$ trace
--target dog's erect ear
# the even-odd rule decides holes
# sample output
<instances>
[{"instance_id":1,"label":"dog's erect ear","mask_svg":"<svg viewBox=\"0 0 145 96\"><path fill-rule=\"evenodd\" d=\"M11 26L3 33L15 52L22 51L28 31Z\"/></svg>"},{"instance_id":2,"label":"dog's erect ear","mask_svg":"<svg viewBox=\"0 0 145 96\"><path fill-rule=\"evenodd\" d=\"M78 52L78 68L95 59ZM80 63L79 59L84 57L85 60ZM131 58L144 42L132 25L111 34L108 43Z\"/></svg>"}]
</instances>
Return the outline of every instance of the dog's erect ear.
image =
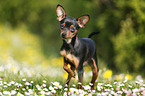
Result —
<instances>
[{"instance_id":1,"label":"dog's erect ear","mask_svg":"<svg viewBox=\"0 0 145 96\"><path fill-rule=\"evenodd\" d=\"M78 24L81 28L85 28L84 27L87 23L89 21L90 17L89 15L84 15L78 18L77 19Z\"/></svg>"},{"instance_id":2,"label":"dog's erect ear","mask_svg":"<svg viewBox=\"0 0 145 96\"><path fill-rule=\"evenodd\" d=\"M58 4L56 8L57 18L58 21L60 21L66 17L66 13L63 7L59 4Z\"/></svg>"}]
</instances>

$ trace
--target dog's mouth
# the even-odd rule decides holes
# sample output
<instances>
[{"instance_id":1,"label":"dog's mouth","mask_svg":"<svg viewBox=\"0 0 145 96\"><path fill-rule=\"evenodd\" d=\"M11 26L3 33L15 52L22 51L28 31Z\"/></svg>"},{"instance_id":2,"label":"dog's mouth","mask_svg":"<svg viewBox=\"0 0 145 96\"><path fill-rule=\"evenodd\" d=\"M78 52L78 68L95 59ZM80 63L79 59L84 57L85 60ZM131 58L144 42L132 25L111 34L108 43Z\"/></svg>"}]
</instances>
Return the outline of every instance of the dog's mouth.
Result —
<instances>
[{"instance_id":1,"label":"dog's mouth","mask_svg":"<svg viewBox=\"0 0 145 96\"><path fill-rule=\"evenodd\" d=\"M71 43L72 39L73 38L63 38L61 39L65 40L68 44Z\"/></svg>"},{"instance_id":2,"label":"dog's mouth","mask_svg":"<svg viewBox=\"0 0 145 96\"><path fill-rule=\"evenodd\" d=\"M61 35L62 39L66 41L68 44L71 43L72 39L76 34L72 34L71 36L67 36L66 34L66 36L62 36L62 33Z\"/></svg>"}]
</instances>

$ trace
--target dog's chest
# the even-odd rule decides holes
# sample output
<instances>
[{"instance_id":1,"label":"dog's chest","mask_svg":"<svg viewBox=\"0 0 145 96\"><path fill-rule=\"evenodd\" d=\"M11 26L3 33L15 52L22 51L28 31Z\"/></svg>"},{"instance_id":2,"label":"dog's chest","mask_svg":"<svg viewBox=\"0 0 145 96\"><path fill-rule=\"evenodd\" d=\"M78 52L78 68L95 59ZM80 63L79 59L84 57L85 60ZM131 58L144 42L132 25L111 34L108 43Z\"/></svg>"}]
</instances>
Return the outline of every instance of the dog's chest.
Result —
<instances>
[{"instance_id":1,"label":"dog's chest","mask_svg":"<svg viewBox=\"0 0 145 96\"><path fill-rule=\"evenodd\" d=\"M79 59L77 57L70 53L65 50L61 50L60 53L60 54L66 58L68 60L75 65L76 69L79 64Z\"/></svg>"}]
</instances>

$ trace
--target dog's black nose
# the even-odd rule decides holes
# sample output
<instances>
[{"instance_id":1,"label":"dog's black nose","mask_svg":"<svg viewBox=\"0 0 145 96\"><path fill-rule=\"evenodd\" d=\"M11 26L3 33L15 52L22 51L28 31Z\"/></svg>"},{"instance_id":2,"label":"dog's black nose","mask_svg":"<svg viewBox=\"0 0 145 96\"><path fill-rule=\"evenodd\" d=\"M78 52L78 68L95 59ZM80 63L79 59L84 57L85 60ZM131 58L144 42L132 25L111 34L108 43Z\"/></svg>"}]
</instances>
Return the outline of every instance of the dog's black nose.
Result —
<instances>
[{"instance_id":1,"label":"dog's black nose","mask_svg":"<svg viewBox=\"0 0 145 96\"><path fill-rule=\"evenodd\" d=\"M66 34L67 33L62 33L62 38L65 38Z\"/></svg>"}]
</instances>

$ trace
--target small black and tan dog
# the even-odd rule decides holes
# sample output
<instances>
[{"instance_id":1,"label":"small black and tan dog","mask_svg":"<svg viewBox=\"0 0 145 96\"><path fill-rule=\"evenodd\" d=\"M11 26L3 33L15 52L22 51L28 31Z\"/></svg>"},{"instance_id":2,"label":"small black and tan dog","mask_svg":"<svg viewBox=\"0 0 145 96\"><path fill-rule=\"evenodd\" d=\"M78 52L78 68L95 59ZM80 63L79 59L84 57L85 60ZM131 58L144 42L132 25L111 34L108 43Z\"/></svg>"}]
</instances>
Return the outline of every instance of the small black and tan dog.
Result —
<instances>
[{"instance_id":1,"label":"small black and tan dog","mask_svg":"<svg viewBox=\"0 0 145 96\"><path fill-rule=\"evenodd\" d=\"M66 84L70 84L69 83L72 77L75 77L75 72L74 74L75 69L77 69L78 75L78 77L80 84L78 84L78 88L81 89L82 89L83 77L84 68L83 70L84 65L89 64L91 67L93 72L93 76L91 81L92 85L92 89L94 89L94 85L96 80L98 76L98 68L96 52L96 46L93 40L89 38L91 37L95 34L99 33L98 32L94 32L89 35L88 38L78 38L78 32L79 28L84 28L84 27L88 21L89 21L90 17L89 15L84 15L76 19L72 17L67 16L65 11L63 7L59 4L58 3L56 10L57 16L57 20L60 21L61 36L63 40L63 44L61 48L60 53L64 58L64 63L63 67L66 72L68 72L68 78L66 82ZM72 65L71 66L71 68L68 68L68 64Z\"/></svg>"}]
</instances>

